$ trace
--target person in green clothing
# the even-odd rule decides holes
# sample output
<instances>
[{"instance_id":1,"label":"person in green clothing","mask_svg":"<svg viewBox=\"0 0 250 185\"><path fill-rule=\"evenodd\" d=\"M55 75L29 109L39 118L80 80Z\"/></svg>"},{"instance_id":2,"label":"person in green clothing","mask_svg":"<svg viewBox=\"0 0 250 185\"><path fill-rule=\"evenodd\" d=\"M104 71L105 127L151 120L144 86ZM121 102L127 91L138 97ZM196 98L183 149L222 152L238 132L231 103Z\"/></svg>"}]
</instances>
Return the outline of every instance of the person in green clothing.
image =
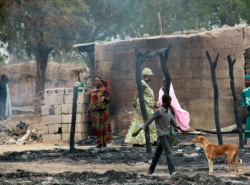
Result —
<instances>
[{"instance_id":1,"label":"person in green clothing","mask_svg":"<svg viewBox=\"0 0 250 185\"><path fill-rule=\"evenodd\" d=\"M250 75L246 75L244 79L246 88L244 89L242 93L241 106L244 107L247 115L246 118L245 132L244 139L244 145L247 145L247 140L249 140L250 138Z\"/></svg>"},{"instance_id":2,"label":"person in green clothing","mask_svg":"<svg viewBox=\"0 0 250 185\"><path fill-rule=\"evenodd\" d=\"M136 89L134 96L133 106L134 108L134 116L124 142L129 143L133 145L133 147L137 147L144 146L146 143L145 135L142 131L136 138L132 136L132 132L133 133L141 127L144 123L144 122L141 111L138 95L138 91ZM149 83L151 82L153 76L153 72L148 68L145 68L142 72L142 74L144 78L144 80L142 80L143 91L143 95L144 97L146 110L148 117L151 117L154 113L155 102L154 97L154 93L153 91L148 84ZM155 127L155 123L153 122L154 123L149 126L150 139L150 141L154 146L157 142L157 133Z\"/></svg>"}]
</instances>

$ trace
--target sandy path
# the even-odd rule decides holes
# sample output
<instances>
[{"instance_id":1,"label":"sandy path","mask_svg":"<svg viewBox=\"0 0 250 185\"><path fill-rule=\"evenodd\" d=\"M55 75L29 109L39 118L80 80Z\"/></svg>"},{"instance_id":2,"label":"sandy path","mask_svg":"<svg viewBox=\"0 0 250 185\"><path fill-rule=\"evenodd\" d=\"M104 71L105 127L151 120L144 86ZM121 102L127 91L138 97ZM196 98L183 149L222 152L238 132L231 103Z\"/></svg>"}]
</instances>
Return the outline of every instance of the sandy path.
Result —
<instances>
[{"instance_id":1,"label":"sandy path","mask_svg":"<svg viewBox=\"0 0 250 185\"><path fill-rule=\"evenodd\" d=\"M77 164L61 163L53 163L44 161L28 162L0 162L0 171L5 173L14 172L18 169L20 169L35 172L59 173L69 171L74 172L91 171L100 173L104 173L108 170L112 170L132 172L136 172L141 171L146 173L150 164L145 163L131 167L131 166L124 164L96 164L87 162L83 160ZM68 144L60 143L56 144L52 143L36 143L38 144L19 145L21 146L15 145L1 145L0 150L0 154L3 154L5 152L22 151L31 150L52 150L56 148L69 149ZM77 149L88 149L94 146L76 146ZM111 145L114 147L121 147L119 146ZM159 169L164 169L163 167L159 167Z\"/></svg>"},{"instance_id":2,"label":"sandy path","mask_svg":"<svg viewBox=\"0 0 250 185\"><path fill-rule=\"evenodd\" d=\"M100 164L90 163L87 161L82 160L78 163L74 163L74 162L70 164L66 162L54 163L50 161L20 162L0 162L0 171L3 173L16 172L17 169L20 169L33 172L59 173L69 171L74 172L91 171L99 173L103 173L109 170L113 170L120 171L141 173L146 175L149 167L149 163L140 163L139 165L131 166L124 164L119 163L115 164L116 163L108 164ZM69 149L69 144L63 143L34 143L36 144L18 145L0 145L0 155L3 155L4 152L20 151L33 150L52 150L56 148ZM159 166L158 164L156 171L157 174L161 176L168 176L168 171L167 166ZM238 137L224 137L224 142L227 143L231 142L237 145L238 141ZM245 172L250 170L250 166L247 165L248 162L244 164L244 160L242 165L238 169L244 169ZM227 176L227 173L221 173L220 171L216 171L216 165L215 168L215 176ZM216 143L217 139L214 135L207 136L210 141ZM76 146L77 149L87 149L94 146ZM191 173L193 172L185 172L185 174L190 175L196 174L197 172ZM110 147L121 147L118 145L110 145ZM190 144L190 142L181 143L184 144ZM234 171L231 176L235 176ZM225 163L225 169L227 166Z\"/></svg>"},{"instance_id":3,"label":"sandy path","mask_svg":"<svg viewBox=\"0 0 250 185\"><path fill-rule=\"evenodd\" d=\"M9 152L17 151L17 152L29 150L52 150L56 148L69 149L69 144L61 143L33 143L35 144L18 145L1 145L0 148L0 154L3 154L4 152L11 151ZM94 146L78 146L75 148L83 149L87 149Z\"/></svg>"},{"instance_id":4,"label":"sandy path","mask_svg":"<svg viewBox=\"0 0 250 185\"><path fill-rule=\"evenodd\" d=\"M142 174L146 175L149 167L149 163L143 163L138 165L132 166L131 166L124 164L98 164L90 163L86 161L83 160L78 164L60 163L55 163L33 162L0 162L0 171L3 173L7 173L16 172L17 169L21 169L26 171L42 173L57 174L55 173L69 172L67 171L73 172L77 172L90 171L100 173L104 173L109 170L122 171L133 173L133 172ZM169 176L167 166L160 166L158 165L156 169L156 173L161 176ZM223 177L228 176L228 173L222 172L219 171L215 169L214 171L214 175L218 177ZM187 175L193 175L197 173L198 172L188 172L188 169L185 174ZM250 167L246 166L244 166L245 171L246 170L250 170ZM235 172L231 172L231 177L235 176ZM225 167L227 167L226 165L225 163ZM238 174L242 174L244 173L240 173ZM178 172L178 167L177 170ZM183 167L182 170L184 169Z\"/></svg>"},{"instance_id":5,"label":"sandy path","mask_svg":"<svg viewBox=\"0 0 250 185\"><path fill-rule=\"evenodd\" d=\"M79 165L66 163L51 163L31 162L16 162L12 163L6 162L0 162L0 170L4 172L5 173L12 172L16 172L17 169L20 169L28 171L37 172L45 172L54 174L55 173L60 173L68 171L73 172L91 171L101 173L103 173L109 170L123 171L130 172L140 172L144 174L146 174L147 171L149 167L149 164L145 163L138 165L134 166L130 166L125 164L100 164L86 163L88 162L81 161ZM158 169L164 169L164 167L160 165Z\"/></svg>"}]
</instances>

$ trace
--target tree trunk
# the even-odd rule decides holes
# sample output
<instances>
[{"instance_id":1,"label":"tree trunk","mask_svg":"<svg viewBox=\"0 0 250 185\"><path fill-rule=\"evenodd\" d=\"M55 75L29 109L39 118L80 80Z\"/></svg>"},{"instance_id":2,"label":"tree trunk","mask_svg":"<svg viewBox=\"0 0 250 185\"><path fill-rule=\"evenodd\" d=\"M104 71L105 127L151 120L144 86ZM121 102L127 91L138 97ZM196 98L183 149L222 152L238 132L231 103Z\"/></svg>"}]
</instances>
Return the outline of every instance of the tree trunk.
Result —
<instances>
[{"instance_id":1,"label":"tree trunk","mask_svg":"<svg viewBox=\"0 0 250 185\"><path fill-rule=\"evenodd\" d=\"M238 129L239 137L239 144L241 148L244 148L243 138L243 134L240 118L238 110L237 99L236 90L235 92L234 77L233 67L234 65L236 60L234 58L233 62L230 55L226 58L228 59L229 68L230 84L232 94L234 102L234 111L236 124Z\"/></svg>"},{"instance_id":2,"label":"tree trunk","mask_svg":"<svg viewBox=\"0 0 250 185\"><path fill-rule=\"evenodd\" d=\"M227 24L227 20L225 16L220 16L221 26L221 27L226 24Z\"/></svg>"},{"instance_id":3,"label":"tree trunk","mask_svg":"<svg viewBox=\"0 0 250 185\"><path fill-rule=\"evenodd\" d=\"M41 105L40 103L43 99L44 101L44 96L45 80L45 76L47 68L48 58L49 54L52 50L54 48L48 48L46 49L36 49L34 53L35 54L37 70L36 79L35 97L35 101L34 110L35 113L41 113Z\"/></svg>"},{"instance_id":4,"label":"tree trunk","mask_svg":"<svg viewBox=\"0 0 250 185\"><path fill-rule=\"evenodd\" d=\"M223 143L222 136L220 126L219 118L219 114L218 97L218 85L217 85L215 69L216 69L217 63L219 56L219 52L214 62L212 62L211 58L208 51L206 51L206 54L208 59L210 63L211 69L211 73L212 81L214 89L214 107L215 123L217 132L218 142L221 146Z\"/></svg>"},{"instance_id":5,"label":"tree trunk","mask_svg":"<svg viewBox=\"0 0 250 185\"><path fill-rule=\"evenodd\" d=\"M93 87L93 83L94 77L95 73L94 75L95 65L95 57L94 52L89 52L87 53L90 61L90 65L88 66L90 69L90 74L91 78L90 79L90 83L91 87Z\"/></svg>"}]
</instances>

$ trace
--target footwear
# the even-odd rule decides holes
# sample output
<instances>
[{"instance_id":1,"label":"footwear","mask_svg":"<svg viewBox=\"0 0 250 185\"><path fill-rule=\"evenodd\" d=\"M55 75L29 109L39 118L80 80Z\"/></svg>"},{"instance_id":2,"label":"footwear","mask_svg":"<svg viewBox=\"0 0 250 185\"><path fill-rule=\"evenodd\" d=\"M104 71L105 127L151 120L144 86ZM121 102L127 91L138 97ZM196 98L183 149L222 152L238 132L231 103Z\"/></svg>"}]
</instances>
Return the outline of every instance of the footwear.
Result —
<instances>
[{"instance_id":1,"label":"footwear","mask_svg":"<svg viewBox=\"0 0 250 185\"><path fill-rule=\"evenodd\" d=\"M104 145L103 143L103 147L107 147L107 146L106 142Z\"/></svg>"},{"instance_id":2,"label":"footwear","mask_svg":"<svg viewBox=\"0 0 250 185\"><path fill-rule=\"evenodd\" d=\"M155 177L159 176L155 173L151 173L153 174L150 174L150 176Z\"/></svg>"},{"instance_id":3,"label":"footwear","mask_svg":"<svg viewBox=\"0 0 250 185\"><path fill-rule=\"evenodd\" d=\"M168 179L170 179L176 175L178 174L175 172L174 171Z\"/></svg>"},{"instance_id":4,"label":"footwear","mask_svg":"<svg viewBox=\"0 0 250 185\"><path fill-rule=\"evenodd\" d=\"M95 147L97 148L101 148L102 146L102 144L99 144Z\"/></svg>"},{"instance_id":5,"label":"footwear","mask_svg":"<svg viewBox=\"0 0 250 185\"><path fill-rule=\"evenodd\" d=\"M152 146L158 146L158 145L157 141L156 141L152 143Z\"/></svg>"},{"instance_id":6,"label":"footwear","mask_svg":"<svg viewBox=\"0 0 250 185\"><path fill-rule=\"evenodd\" d=\"M155 173L148 173L149 176L153 177L157 177L158 175Z\"/></svg>"}]
</instances>

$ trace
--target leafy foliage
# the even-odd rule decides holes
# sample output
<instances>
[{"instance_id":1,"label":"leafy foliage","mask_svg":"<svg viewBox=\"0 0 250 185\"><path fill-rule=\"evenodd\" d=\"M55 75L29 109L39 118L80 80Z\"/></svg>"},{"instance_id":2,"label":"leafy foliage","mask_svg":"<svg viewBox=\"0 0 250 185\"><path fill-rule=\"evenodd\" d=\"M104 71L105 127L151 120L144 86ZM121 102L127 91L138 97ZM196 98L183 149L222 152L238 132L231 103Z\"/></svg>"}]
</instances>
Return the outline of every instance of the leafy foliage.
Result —
<instances>
[{"instance_id":1,"label":"leafy foliage","mask_svg":"<svg viewBox=\"0 0 250 185\"><path fill-rule=\"evenodd\" d=\"M126 0L127 7L127 11L131 21L128 28L131 28L132 32L128 30L126 31L132 36L136 36L140 35L144 33L148 33L151 35L157 35L160 33L159 28L159 23L157 17L157 13L160 11L163 30L163 33L171 33L175 31L204 28L209 29L220 27L226 24L230 26L241 23L250 23L250 0L208 0L204 1L192 0L157 0L153 1L149 0Z\"/></svg>"},{"instance_id":2,"label":"leafy foliage","mask_svg":"<svg viewBox=\"0 0 250 185\"><path fill-rule=\"evenodd\" d=\"M1 40L9 43L9 51L14 52L22 52L24 48L29 54L33 54L40 48L50 48L67 49L71 48L73 43L76 42L79 33L87 29L88 22L82 15L89 10L88 9L84 2L80 0L76 0L72 1L68 0L41 0L37 1L29 0L12 0L6 1L2 0L5 4L4 10L8 14L2 17L5 19L0 21L5 25L0 27Z\"/></svg>"}]
</instances>

